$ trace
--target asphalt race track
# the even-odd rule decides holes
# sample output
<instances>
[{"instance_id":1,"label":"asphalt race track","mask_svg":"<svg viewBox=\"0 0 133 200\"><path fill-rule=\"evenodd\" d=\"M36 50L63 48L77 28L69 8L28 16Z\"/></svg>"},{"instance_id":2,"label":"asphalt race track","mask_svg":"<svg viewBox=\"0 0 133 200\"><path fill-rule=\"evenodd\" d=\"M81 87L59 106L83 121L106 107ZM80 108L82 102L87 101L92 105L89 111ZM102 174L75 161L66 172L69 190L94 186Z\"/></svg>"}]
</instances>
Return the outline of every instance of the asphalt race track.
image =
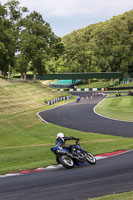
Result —
<instances>
[{"instance_id":1,"label":"asphalt race track","mask_svg":"<svg viewBox=\"0 0 133 200\"><path fill-rule=\"evenodd\" d=\"M0 179L0 200L60 200L86 200L89 198L101 196L114 193L118 193L133 190L133 168L132 170L133 162L133 152L129 152L121 155L97 161L97 164L93 166L91 165L87 165L82 167L78 167L70 170L65 169L65 168L43 172L37 172L32 174L21 176L15 177L11 177Z\"/></svg>"},{"instance_id":2,"label":"asphalt race track","mask_svg":"<svg viewBox=\"0 0 133 200\"><path fill-rule=\"evenodd\" d=\"M103 117L101 117L94 113L93 108L105 97L97 95L92 98L94 99L91 99L91 93L87 93L83 92L84 93L74 93L78 96L84 97L85 98L78 103L74 102L58 107L54 109L40 112L39 114L45 121L69 128L87 132L91 132L98 133L107 134L126 137L133 137L133 123L131 122L126 122L108 119ZM86 97L87 96L90 98L86 99Z\"/></svg>"},{"instance_id":3,"label":"asphalt race track","mask_svg":"<svg viewBox=\"0 0 133 200\"><path fill-rule=\"evenodd\" d=\"M64 168L54 170L50 170L42 172L37 172L26 175L12 177L0 178L0 200L67 200L86 200L90 198L107 195L108 194L124 192L133 190L133 151L122 154L118 156L110 157L102 160L98 160L96 165L87 165L68 170ZM49 111L41 112L40 115L47 121L78 130L96 132L115 135L119 135L127 137L132 137L133 123L123 122L116 121L107 119L100 117L93 112L93 108L99 101L104 98L101 96L96 96L92 99L86 99L78 103L73 102Z\"/></svg>"}]
</instances>

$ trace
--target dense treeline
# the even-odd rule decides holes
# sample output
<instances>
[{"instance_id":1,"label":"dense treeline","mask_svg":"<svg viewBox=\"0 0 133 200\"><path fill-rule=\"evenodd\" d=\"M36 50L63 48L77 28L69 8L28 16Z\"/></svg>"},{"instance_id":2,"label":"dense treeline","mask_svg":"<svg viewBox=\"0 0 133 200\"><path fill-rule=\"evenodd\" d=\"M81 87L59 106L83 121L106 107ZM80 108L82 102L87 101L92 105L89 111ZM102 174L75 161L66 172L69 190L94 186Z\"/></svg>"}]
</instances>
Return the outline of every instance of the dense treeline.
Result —
<instances>
[{"instance_id":1,"label":"dense treeline","mask_svg":"<svg viewBox=\"0 0 133 200\"><path fill-rule=\"evenodd\" d=\"M55 63L54 67L55 72L113 72L120 71L125 72L129 72L127 73L133 72L133 9L132 11L127 12L122 15L114 17L110 20L106 21L102 23L93 24L83 29L81 29L63 37L62 40L65 45L65 51L63 55Z\"/></svg>"},{"instance_id":2,"label":"dense treeline","mask_svg":"<svg viewBox=\"0 0 133 200\"><path fill-rule=\"evenodd\" d=\"M34 74L34 79L36 79L36 74L51 73L81 72L115 72L120 71L129 73L133 71L133 10L127 12L122 15L114 17L110 20L95 24L90 25L86 28L75 31L70 34L65 36L61 39L54 34L50 26L43 18L41 14L35 11L30 14L27 7L21 7L19 1L15 0L12 0L3 5L0 2L0 70L2 74L10 76L10 72L17 72L21 73L21 77L26 77L27 71L32 71Z\"/></svg>"},{"instance_id":3,"label":"dense treeline","mask_svg":"<svg viewBox=\"0 0 133 200\"><path fill-rule=\"evenodd\" d=\"M7 71L9 76L12 71L20 72L22 77L25 77L27 72L30 70L34 73L34 77L36 80L36 74L41 74L46 72L47 68L46 64L51 58L56 60L60 56L64 49L64 45L61 43L61 39L54 34L51 29L50 25L46 22L44 20L41 14L35 11L29 14L28 14L28 9L25 7L20 7L20 3L16 0L12 0L3 5L0 4L0 70L3 75L7 75Z\"/></svg>"}]
</instances>

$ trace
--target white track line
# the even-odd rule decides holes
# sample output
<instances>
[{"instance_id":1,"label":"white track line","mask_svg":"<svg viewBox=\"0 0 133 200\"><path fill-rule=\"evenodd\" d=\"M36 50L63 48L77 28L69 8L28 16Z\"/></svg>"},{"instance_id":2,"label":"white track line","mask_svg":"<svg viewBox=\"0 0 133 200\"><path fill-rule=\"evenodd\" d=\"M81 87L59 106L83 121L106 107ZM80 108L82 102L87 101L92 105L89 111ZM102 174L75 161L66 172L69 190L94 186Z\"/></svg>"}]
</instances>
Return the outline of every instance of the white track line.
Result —
<instances>
[{"instance_id":1,"label":"white track line","mask_svg":"<svg viewBox=\"0 0 133 200\"><path fill-rule=\"evenodd\" d=\"M76 100L69 102L68 102L64 104L56 106L56 107L48 109L48 110L46 110L38 112L37 111L37 115L40 119L42 121L45 123L49 124L49 122L48 122L42 118L39 114L39 113L48 111L49 110L52 110L58 107L60 107L73 102Z\"/></svg>"},{"instance_id":2,"label":"white track line","mask_svg":"<svg viewBox=\"0 0 133 200\"><path fill-rule=\"evenodd\" d=\"M130 121L120 120L113 118L102 115L96 112L96 107L100 104L105 100L105 98L99 102L93 109L93 112L97 115L104 118L108 119L122 122L133 123L133 121Z\"/></svg>"}]
</instances>

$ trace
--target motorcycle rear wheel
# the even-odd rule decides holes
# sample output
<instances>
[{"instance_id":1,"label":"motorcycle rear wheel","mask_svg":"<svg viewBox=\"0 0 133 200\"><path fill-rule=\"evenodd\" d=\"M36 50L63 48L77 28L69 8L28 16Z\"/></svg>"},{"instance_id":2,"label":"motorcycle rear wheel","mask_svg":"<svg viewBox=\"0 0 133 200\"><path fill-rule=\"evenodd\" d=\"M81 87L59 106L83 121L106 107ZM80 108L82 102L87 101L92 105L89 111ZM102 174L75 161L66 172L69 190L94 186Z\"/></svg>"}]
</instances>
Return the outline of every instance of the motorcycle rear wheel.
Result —
<instances>
[{"instance_id":1,"label":"motorcycle rear wheel","mask_svg":"<svg viewBox=\"0 0 133 200\"><path fill-rule=\"evenodd\" d=\"M86 153L86 157L85 155L86 159L86 161L90 164L96 164L96 158L90 153Z\"/></svg>"},{"instance_id":2,"label":"motorcycle rear wheel","mask_svg":"<svg viewBox=\"0 0 133 200\"><path fill-rule=\"evenodd\" d=\"M65 168L70 169L74 167L74 162L73 161L69 156L65 155L61 155L59 158L60 163L65 167Z\"/></svg>"}]
</instances>

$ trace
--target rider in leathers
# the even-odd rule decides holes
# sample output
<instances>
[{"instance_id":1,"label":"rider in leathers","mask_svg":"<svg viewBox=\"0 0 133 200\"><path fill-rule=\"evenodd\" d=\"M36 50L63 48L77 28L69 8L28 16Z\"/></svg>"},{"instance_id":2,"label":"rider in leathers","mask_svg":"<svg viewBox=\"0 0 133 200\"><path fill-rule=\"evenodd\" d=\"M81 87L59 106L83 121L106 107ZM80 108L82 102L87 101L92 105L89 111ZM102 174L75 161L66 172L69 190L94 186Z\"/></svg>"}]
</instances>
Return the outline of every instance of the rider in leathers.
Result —
<instances>
[{"instance_id":1,"label":"rider in leathers","mask_svg":"<svg viewBox=\"0 0 133 200\"><path fill-rule=\"evenodd\" d=\"M74 136L69 137L65 137L63 133L58 133L57 136L56 140L56 144L54 145L62 147L63 146L64 146L66 141L69 140L75 140L79 141L79 138L73 137ZM76 156L78 154L75 152L76 148L75 150L74 145L69 145L69 147L71 150L73 156Z\"/></svg>"}]
</instances>

